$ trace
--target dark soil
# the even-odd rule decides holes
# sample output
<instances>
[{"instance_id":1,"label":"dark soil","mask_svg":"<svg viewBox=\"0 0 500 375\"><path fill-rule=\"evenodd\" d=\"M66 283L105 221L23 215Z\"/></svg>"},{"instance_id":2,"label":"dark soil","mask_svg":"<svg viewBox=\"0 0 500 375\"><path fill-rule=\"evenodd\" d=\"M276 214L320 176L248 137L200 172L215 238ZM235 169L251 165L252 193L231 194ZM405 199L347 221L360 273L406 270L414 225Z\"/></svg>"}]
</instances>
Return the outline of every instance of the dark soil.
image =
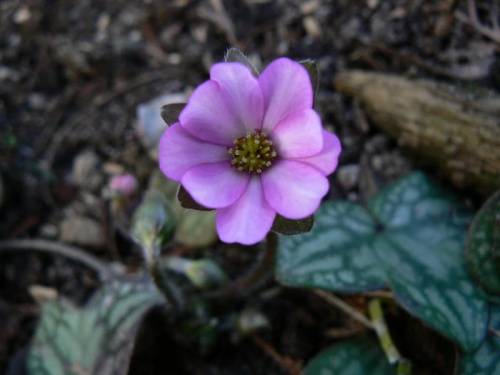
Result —
<instances>
[{"instance_id":1,"label":"dark soil","mask_svg":"<svg viewBox=\"0 0 500 375\"><path fill-rule=\"evenodd\" d=\"M335 72L347 68L359 68L499 89L498 46L461 22L452 22L437 34L436 27L447 23L442 8L452 1L390 0L231 1L147 0L79 1L63 0L5 0L0 3L0 175L5 186L3 204L0 196L0 238L58 238L61 222L70 211L93 219L109 233L103 190L109 170L116 166L136 174L143 190L156 163L138 137L136 106L163 93L187 92L206 79L209 66L221 60L228 47L235 45L264 66L278 56L317 60L322 74L316 105L325 126L339 135L343 146L339 169L348 165L358 170L351 181L339 173L332 175L329 199L365 201L384 185L411 171L414 163L390 140L373 128L359 104L336 93L332 85ZM222 335L210 352L202 355L196 346L174 340L167 323L164 330L154 329L163 323L163 314L152 312L140 332L131 365L130 374L289 374L291 363L300 368L322 349L338 341L347 328L353 335L366 333L362 327L309 291L284 288L270 282L226 310L237 310L248 304L258 307L270 318L270 329L257 336L245 338L237 343ZM28 287L36 284L53 288L76 303L83 303L99 284L95 275L82 265L49 254L0 252L0 373L21 374L22 356L34 331L40 310L28 292ZM388 315L396 344L414 364L415 374L453 374L455 353L453 345L396 307ZM106 261L120 261L132 270L141 267L137 249L119 234L111 233L103 246L86 249ZM104 178L94 190L76 184L71 178L73 161L84 150L92 150L101 160L96 172ZM210 250L234 278L254 261L253 249L229 249L219 244ZM486 20L489 1L477 4L480 20ZM364 296L348 301L363 311L366 307ZM194 250L177 248L171 251L201 256ZM457 5L465 10L464 0ZM117 245L118 253L109 250Z\"/></svg>"}]
</instances>

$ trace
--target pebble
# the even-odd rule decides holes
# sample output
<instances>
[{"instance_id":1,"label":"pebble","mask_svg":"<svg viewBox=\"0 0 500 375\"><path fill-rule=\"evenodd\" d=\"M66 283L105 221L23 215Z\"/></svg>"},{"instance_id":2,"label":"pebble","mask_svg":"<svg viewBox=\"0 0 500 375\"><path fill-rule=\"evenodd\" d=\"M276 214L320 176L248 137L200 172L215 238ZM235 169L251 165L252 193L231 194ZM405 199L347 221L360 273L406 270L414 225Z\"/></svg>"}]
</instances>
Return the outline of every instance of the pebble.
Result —
<instances>
[{"instance_id":1,"label":"pebble","mask_svg":"<svg viewBox=\"0 0 500 375\"><path fill-rule=\"evenodd\" d=\"M78 187L92 191L97 191L103 181L103 176L100 170L100 159L93 151L87 150L80 153L74 160L72 173L73 181Z\"/></svg>"},{"instance_id":2,"label":"pebble","mask_svg":"<svg viewBox=\"0 0 500 375\"><path fill-rule=\"evenodd\" d=\"M345 190L350 190L354 188L358 185L359 179L360 168L358 164L352 164L350 165L346 165L339 168L336 174L339 185Z\"/></svg>"},{"instance_id":3,"label":"pebble","mask_svg":"<svg viewBox=\"0 0 500 375\"><path fill-rule=\"evenodd\" d=\"M69 217L63 220L60 225L60 234L59 239L60 241L69 243L84 247L97 248L101 248L105 246L105 238L103 230L99 223L92 219L84 217L75 216L73 217Z\"/></svg>"},{"instance_id":4,"label":"pebble","mask_svg":"<svg viewBox=\"0 0 500 375\"><path fill-rule=\"evenodd\" d=\"M23 7L18 10L14 13L13 18L14 23L19 24L19 25L24 24L28 21L29 21L32 15L30 10L27 7Z\"/></svg>"},{"instance_id":5,"label":"pebble","mask_svg":"<svg viewBox=\"0 0 500 375\"><path fill-rule=\"evenodd\" d=\"M151 150L150 155L153 159L157 160L157 146L162 135L167 128L167 125L161 116L161 107L167 104L178 103L185 103L187 100L186 95L182 93L171 94L165 94L155 98L148 102L138 105L137 109L138 125L138 129L142 142L147 149Z\"/></svg>"},{"instance_id":6,"label":"pebble","mask_svg":"<svg viewBox=\"0 0 500 375\"><path fill-rule=\"evenodd\" d=\"M59 232L59 228L55 225L51 223L46 223L41 226L39 230L39 236L48 239L56 239L58 236Z\"/></svg>"}]
</instances>

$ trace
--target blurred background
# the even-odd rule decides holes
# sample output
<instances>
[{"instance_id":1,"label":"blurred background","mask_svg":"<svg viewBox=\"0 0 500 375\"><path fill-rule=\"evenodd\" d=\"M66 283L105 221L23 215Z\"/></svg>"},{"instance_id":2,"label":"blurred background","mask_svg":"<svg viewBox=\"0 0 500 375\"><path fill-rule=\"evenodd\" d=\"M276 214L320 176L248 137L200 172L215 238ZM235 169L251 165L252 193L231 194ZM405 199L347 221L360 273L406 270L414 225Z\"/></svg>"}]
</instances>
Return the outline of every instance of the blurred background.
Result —
<instances>
[{"instance_id":1,"label":"blurred background","mask_svg":"<svg viewBox=\"0 0 500 375\"><path fill-rule=\"evenodd\" d=\"M344 149L337 173L331 177L330 199L365 200L383 186L412 171L419 164L398 145L398 141L375 128L359 101L342 95L333 85L337 73L350 68L449 83L471 91L500 88L498 0L284 0L204 1L174 0L111 0L107 1L71 0L1 0L0 5L0 239L41 238L76 245L106 261L112 261L132 271L140 267L140 257L131 242L111 228L106 190L111 177L127 172L136 176L141 190L146 189L157 170L156 141L165 127L158 110L165 103L185 102L194 88L206 79L211 65L222 60L229 46L240 48L261 71L273 59L283 55L296 60L315 59L321 72L316 106L325 127L339 135ZM24 354L40 313L28 287L39 284L49 287L81 304L99 284L94 273L64 259L36 253L16 254L0 252L0 373L21 374ZM292 358L305 362L325 344L324 330L339 324L337 313L316 297L299 291L284 291L265 307L274 325L266 345L247 344L229 359L219 353L209 359L192 360L208 372L171 372L223 374L247 373L290 373L272 356L274 346L284 359ZM212 230L208 250L179 237L175 251L186 256L207 255L222 259L232 277L254 260L253 252L230 251L234 246L214 243ZM454 353L451 349L432 350L443 346L438 336L420 350L439 353L428 373L442 374ZM398 323L402 328L410 317L405 315ZM475 193L463 193L474 201ZM174 344L160 340L164 348ZM243 366L249 370L234 370Z\"/></svg>"}]
</instances>

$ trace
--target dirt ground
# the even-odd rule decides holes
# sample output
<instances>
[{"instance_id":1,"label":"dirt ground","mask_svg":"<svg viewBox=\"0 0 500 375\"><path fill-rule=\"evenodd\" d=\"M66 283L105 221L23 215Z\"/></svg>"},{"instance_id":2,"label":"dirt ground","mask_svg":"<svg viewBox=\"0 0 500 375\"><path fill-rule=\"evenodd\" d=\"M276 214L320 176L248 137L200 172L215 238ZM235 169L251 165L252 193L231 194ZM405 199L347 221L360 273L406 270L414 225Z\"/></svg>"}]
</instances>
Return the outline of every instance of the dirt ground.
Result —
<instances>
[{"instance_id":1,"label":"dirt ground","mask_svg":"<svg viewBox=\"0 0 500 375\"><path fill-rule=\"evenodd\" d=\"M454 17L454 0L321 0L295 1L247 0L243 1L135 0L82 1L64 0L3 0L0 4L0 177L3 182L3 204L0 191L0 239L23 238L62 239L65 219L84 218L93 223L90 229L109 233L103 189L112 174L124 170L135 174L144 190L157 164L139 131L137 106L162 94L186 95L206 78L211 65L222 60L227 47L236 46L262 67L280 55L298 60L315 58L321 70L320 86L315 107L321 116L325 127L338 134L344 147L337 173L332 176L329 198L364 201L381 187L414 169L417 162L406 156L396 143L375 129L357 102L341 96L333 89L333 78L339 70L355 68L441 80L464 86L500 89L498 44L465 19ZM206 354L172 339L168 328L151 336L147 328L160 318L153 312L141 331L129 374L289 374L296 364L298 369L322 349L343 338L363 332L364 328L309 291L280 287L271 281L244 300L235 301L235 308L252 302L270 318L270 328L259 336L235 344L223 336L213 350ZM25 353L41 311L27 290L33 284L52 287L75 302L82 304L99 284L91 270L62 258L34 252L10 253L0 253L0 373L23 374ZM414 362L416 374L452 374L455 355L454 345L399 309L393 308L388 316L398 348ZM137 249L123 236L113 233L100 243L77 244L104 260L124 263L131 271L141 265ZM253 260L252 249L236 249L218 244L208 251L235 276ZM91 153L94 163L88 180L75 178L74 160ZM492 4L488 0L474 2L480 22L487 23ZM362 309L365 296L346 297L347 302ZM467 16L467 0L458 1L457 10ZM176 249L187 255L200 255L200 250Z\"/></svg>"}]
</instances>

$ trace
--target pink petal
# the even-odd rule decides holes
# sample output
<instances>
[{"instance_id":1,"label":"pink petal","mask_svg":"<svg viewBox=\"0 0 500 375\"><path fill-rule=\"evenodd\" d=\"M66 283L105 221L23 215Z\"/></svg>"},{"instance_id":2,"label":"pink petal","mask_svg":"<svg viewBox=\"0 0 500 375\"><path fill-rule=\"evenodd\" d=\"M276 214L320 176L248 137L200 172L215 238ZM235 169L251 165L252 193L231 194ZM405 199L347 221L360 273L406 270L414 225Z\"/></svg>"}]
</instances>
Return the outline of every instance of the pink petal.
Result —
<instances>
[{"instance_id":1,"label":"pink petal","mask_svg":"<svg viewBox=\"0 0 500 375\"><path fill-rule=\"evenodd\" d=\"M301 219L314 213L318 207L322 198L327 192L329 188L329 182L323 174L313 167L293 160L279 160L261 175L265 197L271 207L281 215L290 219Z\"/></svg>"},{"instance_id":2,"label":"pink petal","mask_svg":"<svg viewBox=\"0 0 500 375\"><path fill-rule=\"evenodd\" d=\"M212 66L210 73L211 80L218 82L220 86L222 95L228 108L234 112L234 116L237 117L238 123L243 124L244 129L252 131L256 129L261 129L264 103L261 89L259 83L250 70L250 69L239 63L220 63ZM245 134L239 134L240 137Z\"/></svg>"},{"instance_id":3,"label":"pink petal","mask_svg":"<svg viewBox=\"0 0 500 375\"><path fill-rule=\"evenodd\" d=\"M221 240L228 243L237 242L246 245L254 244L262 240L271 229L276 213L269 205L264 196L260 178L254 175L250 180L247 189L240 199L235 203L228 207L217 210L216 219L217 230Z\"/></svg>"},{"instance_id":4,"label":"pink petal","mask_svg":"<svg viewBox=\"0 0 500 375\"><path fill-rule=\"evenodd\" d=\"M229 161L210 164L202 164L189 169L182 177L181 183L190 194L194 200L203 206L210 208L217 208L226 207L232 204L238 200L246 190L250 178L247 173L240 172L231 166Z\"/></svg>"},{"instance_id":5,"label":"pink petal","mask_svg":"<svg viewBox=\"0 0 500 375\"><path fill-rule=\"evenodd\" d=\"M271 63L263 72L258 79L264 98L264 117L262 131L270 133L277 124L287 116L293 112L312 108L313 100L313 91L309 76L305 68L289 59L285 58L280 58Z\"/></svg>"},{"instance_id":6,"label":"pink petal","mask_svg":"<svg viewBox=\"0 0 500 375\"><path fill-rule=\"evenodd\" d=\"M307 157L318 154L321 150L323 146L323 138L321 121L317 113L314 110L311 109L294 112L281 121L273 130L271 134L271 138L275 144L277 154L282 158L292 158Z\"/></svg>"},{"instance_id":7,"label":"pink petal","mask_svg":"<svg viewBox=\"0 0 500 375\"><path fill-rule=\"evenodd\" d=\"M319 154L311 157L297 159L297 161L311 165L317 169L325 175L329 175L337 168L338 162L338 158L342 148L339 140L337 136L327 131L323 130L323 148Z\"/></svg>"},{"instance_id":8,"label":"pink petal","mask_svg":"<svg viewBox=\"0 0 500 375\"><path fill-rule=\"evenodd\" d=\"M232 147L234 140L246 134L246 130L260 129L263 115L263 97L259 84L248 68L238 63L221 63L213 66L211 70L211 80L203 83L192 94L186 107L180 115L180 121L183 127L198 138L209 142Z\"/></svg>"},{"instance_id":9,"label":"pink petal","mask_svg":"<svg viewBox=\"0 0 500 375\"><path fill-rule=\"evenodd\" d=\"M185 130L179 123L175 123L167 129L160 140L159 149L159 162L162 172L169 178L179 183L184 173L193 166L206 163L214 163L231 159L225 147L220 146L202 141L194 137Z\"/></svg>"}]
</instances>

